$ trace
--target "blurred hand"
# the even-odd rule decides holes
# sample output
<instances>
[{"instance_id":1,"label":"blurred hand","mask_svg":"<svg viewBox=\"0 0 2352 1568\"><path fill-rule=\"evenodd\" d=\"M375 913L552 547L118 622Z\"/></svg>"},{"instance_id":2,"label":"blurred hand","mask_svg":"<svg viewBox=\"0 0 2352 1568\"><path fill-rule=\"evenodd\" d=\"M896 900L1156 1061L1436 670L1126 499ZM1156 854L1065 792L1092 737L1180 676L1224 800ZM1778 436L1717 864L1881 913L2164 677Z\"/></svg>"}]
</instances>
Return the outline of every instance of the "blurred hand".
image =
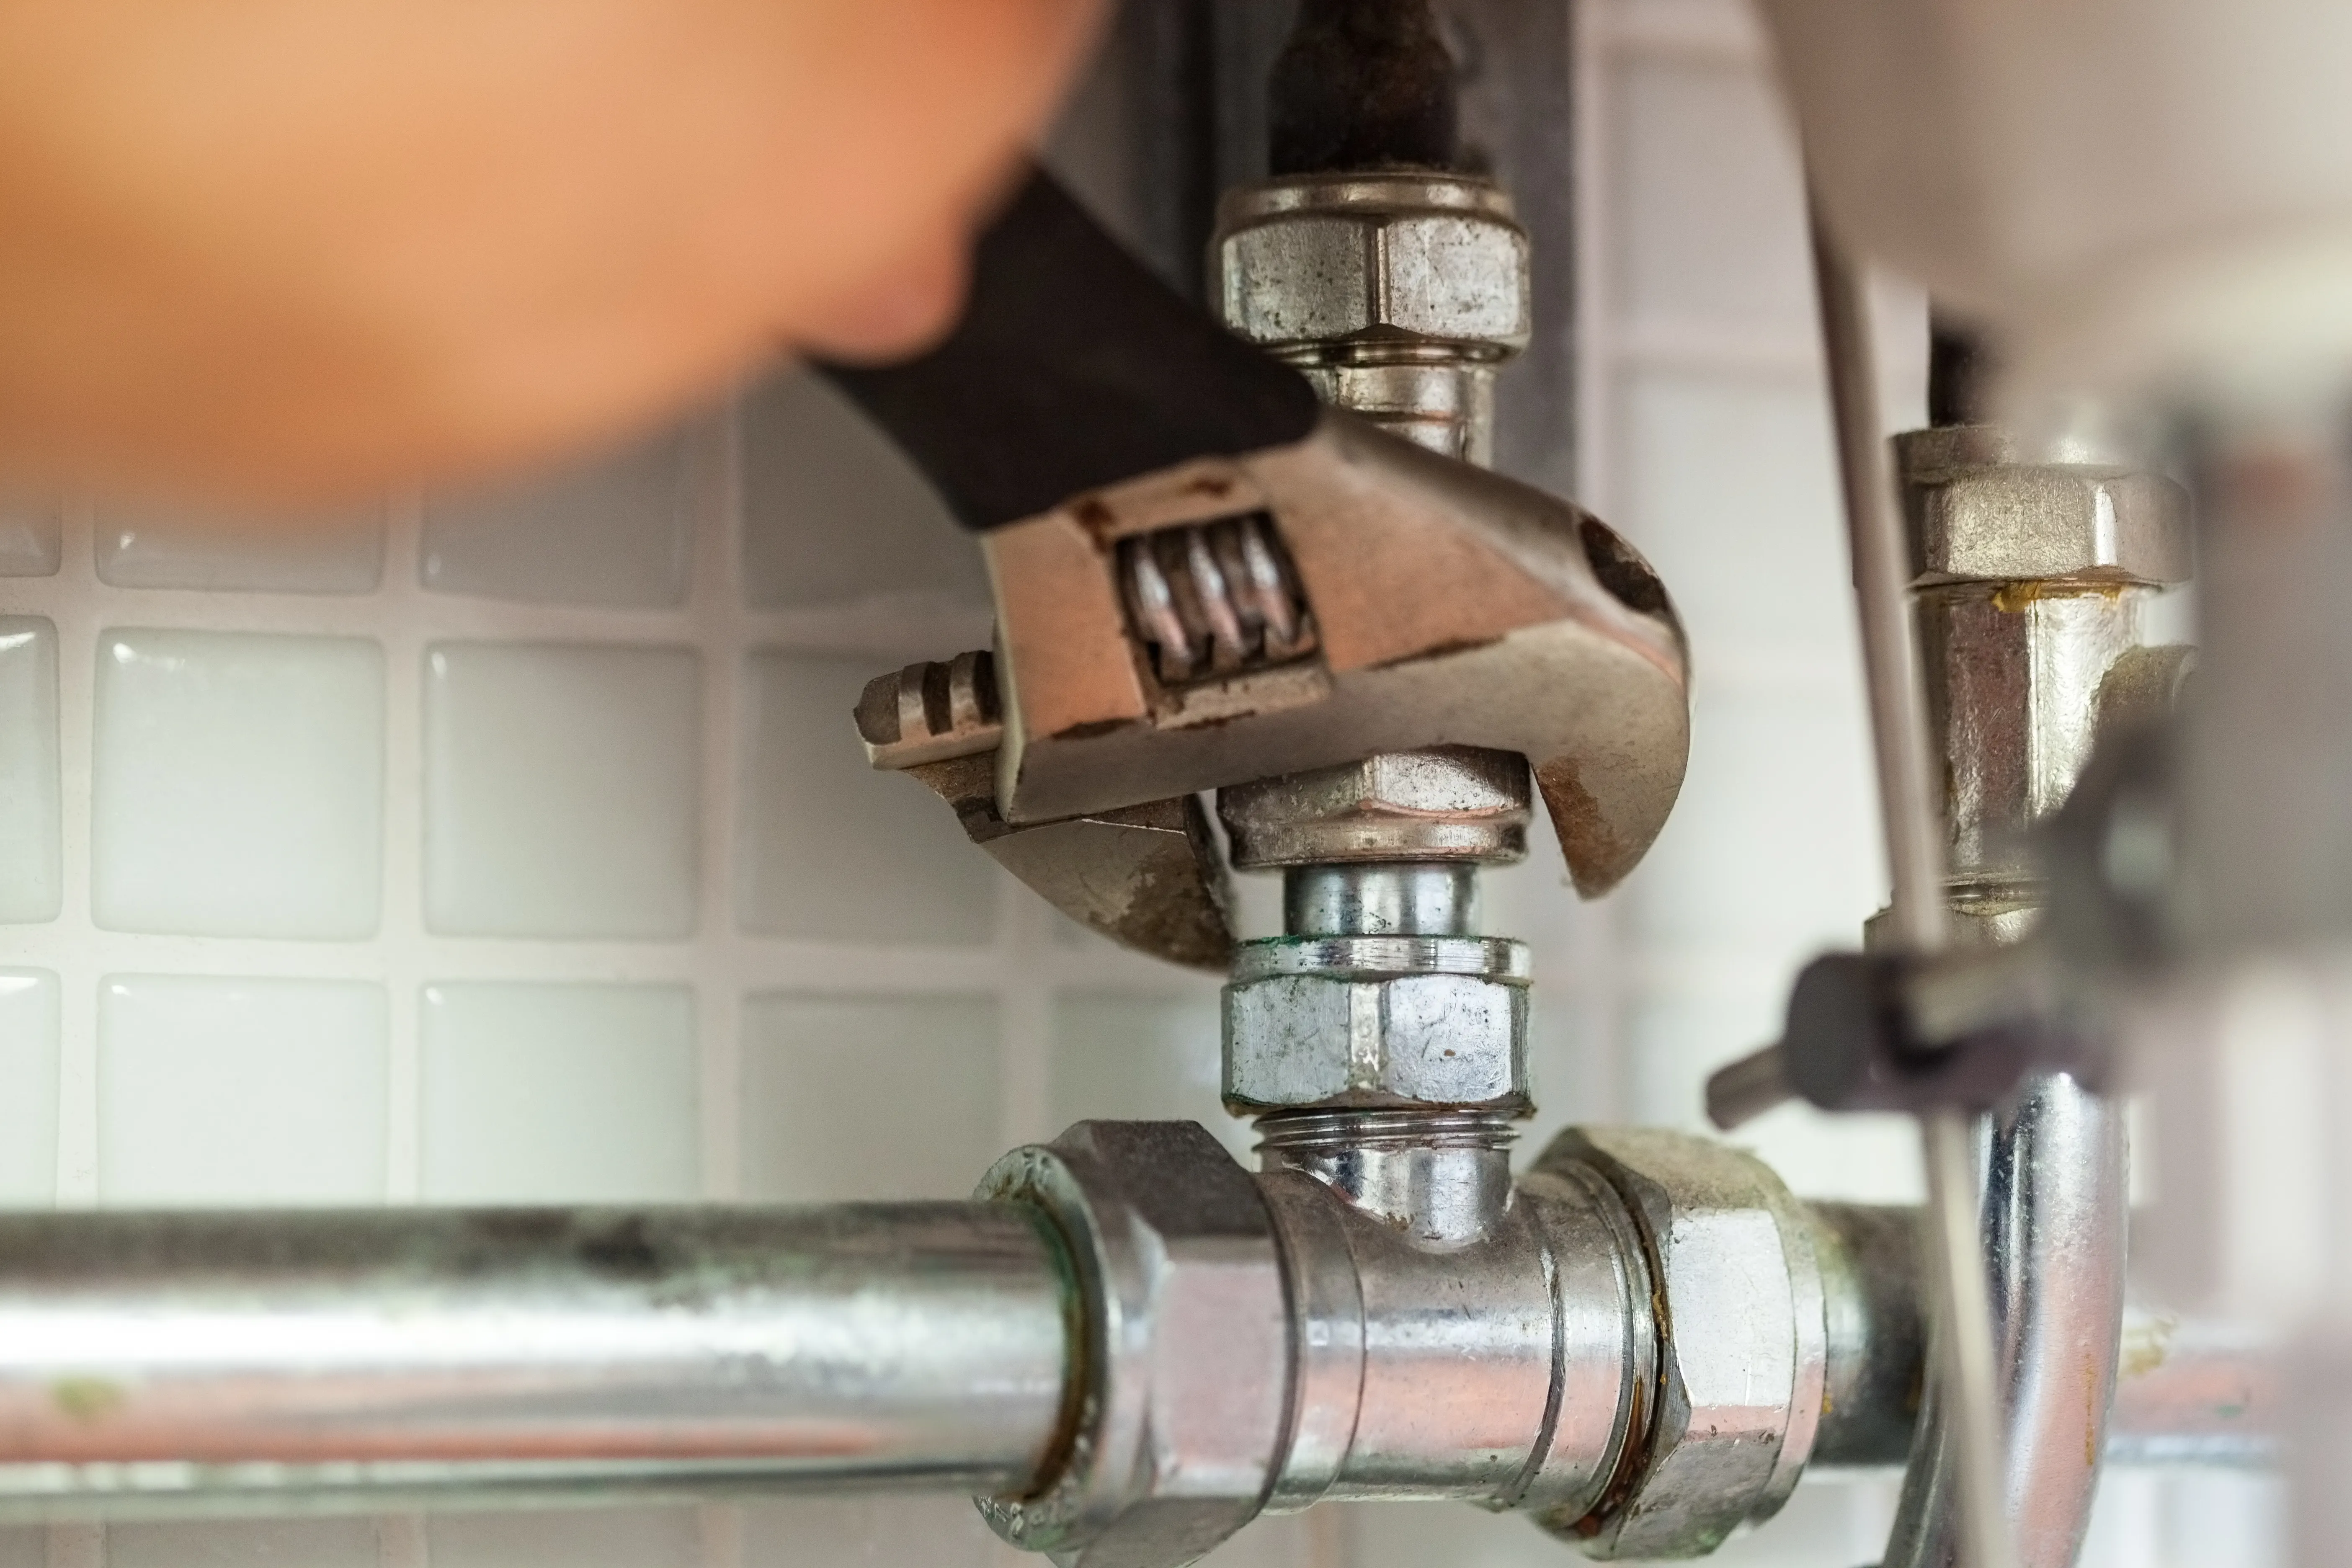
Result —
<instances>
[{"instance_id":1,"label":"blurred hand","mask_svg":"<svg viewBox=\"0 0 2352 1568\"><path fill-rule=\"evenodd\" d=\"M621 432L793 345L872 357L910 351L946 328L959 306L966 241L1088 40L1098 0L0 0L0 473L21 481L156 485L292 502L491 469Z\"/></svg>"}]
</instances>

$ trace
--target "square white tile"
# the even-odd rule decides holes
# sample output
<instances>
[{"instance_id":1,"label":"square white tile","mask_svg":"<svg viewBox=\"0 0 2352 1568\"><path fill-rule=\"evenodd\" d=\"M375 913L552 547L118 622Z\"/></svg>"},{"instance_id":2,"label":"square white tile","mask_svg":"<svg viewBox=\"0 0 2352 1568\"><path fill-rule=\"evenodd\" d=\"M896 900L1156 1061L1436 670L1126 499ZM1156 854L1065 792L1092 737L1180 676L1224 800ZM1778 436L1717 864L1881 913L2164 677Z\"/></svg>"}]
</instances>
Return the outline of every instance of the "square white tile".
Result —
<instances>
[{"instance_id":1,"label":"square white tile","mask_svg":"<svg viewBox=\"0 0 2352 1568\"><path fill-rule=\"evenodd\" d=\"M1205 986L1197 996L1150 997L1084 993L1062 994L1054 1006L1049 1059L1051 1121L1055 1131L1080 1120L1187 1120L1200 1122L1239 1157L1245 1157L1255 1138L1247 1123L1229 1115L1222 1106L1221 1014L1216 993Z\"/></svg>"},{"instance_id":2,"label":"square white tile","mask_svg":"<svg viewBox=\"0 0 2352 1568\"><path fill-rule=\"evenodd\" d=\"M99 1189L111 1205L354 1204L380 1201L384 1191L388 1088L387 1006L382 987L363 983L150 975L110 975L100 984L98 1045Z\"/></svg>"},{"instance_id":3,"label":"square white tile","mask_svg":"<svg viewBox=\"0 0 2352 1568\"><path fill-rule=\"evenodd\" d=\"M97 923L110 930L191 935L352 940L372 937L380 925L384 775L383 656L378 644L363 639L123 629L101 633L98 660L92 813L92 902Z\"/></svg>"},{"instance_id":4,"label":"square white tile","mask_svg":"<svg viewBox=\"0 0 2352 1568\"><path fill-rule=\"evenodd\" d=\"M50 576L60 569L62 555L61 504L53 497L0 494L0 576Z\"/></svg>"},{"instance_id":5,"label":"square white tile","mask_svg":"<svg viewBox=\"0 0 2352 1568\"><path fill-rule=\"evenodd\" d=\"M1651 851L1619 894L1631 933L1649 943L1737 949L1748 961L1792 968L1822 949L1858 947L1863 924L1884 901L1885 882L1862 695L1856 687L1817 689L1792 683L1776 688L1701 693L1695 708L1691 760L1681 799Z\"/></svg>"},{"instance_id":6,"label":"square white tile","mask_svg":"<svg viewBox=\"0 0 2352 1568\"><path fill-rule=\"evenodd\" d=\"M44 1206L53 1199L56 1178L59 1047L59 984L56 974L40 970L0 969L0 1205Z\"/></svg>"},{"instance_id":7,"label":"square white tile","mask_svg":"<svg viewBox=\"0 0 2352 1568\"><path fill-rule=\"evenodd\" d=\"M1698 683L1722 676L1729 664L1760 650L1839 668L1856 668L1858 655L1847 555L1839 507L1826 404L1820 384L1808 379L1734 378L1659 370L1627 374L1618 390L1622 465L1632 500L1611 522L1623 531L1656 568L1686 624Z\"/></svg>"},{"instance_id":8,"label":"square white tile","mask_svg":"<svg viewBox=\"0 0 2352 1568\"><path fill-rule=\"evenodd\" d=\"M744 1005L740 1107L743 1195L761 1201L810 1202L965 1197L1003 1149L992 1111L999 1100L999 1028L994 1000L983 997L824 997L772 994L749 997Z\"/></svg>"},{"instance_id":9,"label":"square white tile","mask_svg":"<svg viewBox=\"0 0 2352 1568\"><path fill-rule=\"evenodd\" d=\"M967 1498L942 1496L848 1496L752 1502L742 1509L741 1568L829 1568L854 1563L863 1568L1001 1568L1004 1550Z\"/></svg>"},{"instance_id":10,"label":"square white tile","mask_svg":"<svg viewBox=\"0 0 2352 1568\"><path fill-rule=\"evenodd\" d=\"M59 913L63 885L57 633L52 623L41 617L0 616L0 923L48 921Z\"/></svg>"},{"instance_id":11,"label":"square white tile","mask_svg":"<svg viewBox=\"0 0 2352 1568\"><path fill-rule=\"evenodd\" d=\"M1612 279L1621 311L1634 319L1726 329L1734 335L1772 331L1801 343L1811 330L1812 293L1800 166L1789 120L1769 72L1744 65L1676 57L1631 64L1618 74L1614 93L1614 184L1617 195Z\"/></svg>"},{"instance_id":12,"label":"square white tile","mask_svg":"<svg viewBox=\"0 0 2352 1568\"><path fill-rule=\"evenodd\" d=\"M681 604L690 573L696 488L692 465L695 445L688 430L670 429L631 446L492 489L426 498L420 574L426 589L516 601L633 608L663 608Z\"/></svg>"},{"instance_id":13,"label":"square white tile","mask_svg":"<svg viewBox=\"0 0 2352 1568\"><path fill-rule=\"evenodd\" d=\"M783 370L749 393L743 400L743 582L747 604L757 609L781 609L896 600L909 605L988 605L989 594L977 544L950 517L927 481L858 410L822 380L801 369Z\"/></svg>"},{"instance_id":14,"label":"square white tile","mask_svg":"<svg viewBox=\"0 0 2352 1568\"><path fill-rule=\"evenodd\" d=\"M106 1531L106 1568L379 1568L376 1525L368 1519L319 1519L311 1520L227 1521L110 1524Z\"/></svg>"},{"instance_id":15,"label":"square white tile","mask_svg":"<svg viewBox=\"0 0 2352 1568\"><path fill-rule=\"evenodd\" d=\"M383 509L378 506L342 516L260 520L102 506L98 515L95 537L96 570L103 583L127 588L348 595L372 593L380 584L384 547Z\"/></svg>"},{"instance_id":16,"label":"square white tile","mask_svg":"<svg viewBox=\"0 0 2352 1568\"><path fill-rule=\"evenodd\" d=\"M704 1561L697 1516L693 1509L591 1509L559 1511L450 1513L430 1519L426 1535L431 1568L700 1568Z\"/></svg>"},{"instance_id":17,"label":"square white tile","mask_svg":"<svg viewBox=\"0 0 2352 1568\"><path fill-rule=\"evenodd\" d=\"M695 930L698 883L701 687L698 658L690 648L445 642L426 650L425 678L425 907L428 926L442 934L541 938L680 938Z\"/></svg>"},{"instance_id":18,"label":"square white tile","mask_svg":"<svg viewBox=\"0 0 2352 1568\"><path fill-rule=\"evenodd\" d=\"M1704 1079L1716 1068L1777 1038L1786 999L1786 978L1764 965L1742 964L1736 977L1715 966L1695 964L1696 975L1651 981L1628 999L1624 1022L1630 1118L1638 1124L1673 1127L1694 1132L1707 1132L1703 1102Z\"/></svg>"},{"instance_id":19,"label":"square white tile","mask_svg":"<svg viewBox=\"0 0 2352 1568\"><path fill-rule=\"evenodd\" d=\"M752 933L816 940L981 944L993 931L998 873L984 851L970 843L948 805L915 781L868 766L850 716L866 679L890 667L887 660L766 653L752 656L746 668L747 723L740 753L737 919Z\"/></svg>"},{"instance_id":20,"label":"square white tile","mask_svg":"<svg viewBox=\"0 0 2352 1568\"><path fill-rule=\"evenodd\" d=\"M683 986L438 982L423 990L421 1032L422 1188L429 1201L465 1203L657 1201L692 1198L698 1193L698 1064L692 992Z\"/></svg>"}]
</instances>

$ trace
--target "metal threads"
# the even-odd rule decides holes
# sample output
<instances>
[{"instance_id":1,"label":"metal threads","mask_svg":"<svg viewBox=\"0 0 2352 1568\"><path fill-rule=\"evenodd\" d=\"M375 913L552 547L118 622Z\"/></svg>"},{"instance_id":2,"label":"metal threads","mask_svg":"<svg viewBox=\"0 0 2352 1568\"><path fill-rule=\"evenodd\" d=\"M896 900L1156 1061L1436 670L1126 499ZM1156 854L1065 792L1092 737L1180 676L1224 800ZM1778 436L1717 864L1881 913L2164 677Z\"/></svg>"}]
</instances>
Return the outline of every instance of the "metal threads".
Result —
<instances>
[{"instance_id":1,"label":"metal threads","mask_svg":"<svg viewBox=\"0 0 2352 1568\"><path fill-rule=\"evenodd\" d=\"M1312 865L1289 868L1284 875L1285 931L1291 936L1361 935L1469 936L1476 930L1478 896L1475 865L1460 862Z\"/></svg>"},{"instance_id":2,"label":"metal threads","mask_svg":"<svg viewBox=\"0 0 2352 1568\"><path fill-rule=\"evenodd\" d=\"M1262 1116L1253 1123L1261 1139L1256 1148L1261 1156L1334 1153L1353 1149L1404 1150L1414 1148L1475 1149L1507 1152L1519 1135L1510 1118L1494 1111L1407 1110L1347 1109L1283 1110Z\"/></svg>"},{"instance_id":3,"label":"metal threads","mask_svg":"<svg viewBox=\"0 0 2352 1568\"><path fill-rule=\"evenodd\" d=\"M1307 975L1339 980L1375 980L1415 974L1454 974L1526 985L1531 977L1530 952L1524 942L1498 937L1341 935L1258 939L1235 944L1231 973L1235 985L1276 975Z\"/></svg>"},{"instance_id":4,"label":"metal threads","mask_svg":"<svg viewBox=\"0 0 2352 1568\"><path fill-rule=\"evenodd\" d=\"M1266 1172L1296 1171L1315 1178L1359 1210L1383 1219L1424 1243L1459 1246L1485 1236L1509 1205L1512 1187L1508 1152L1517 1136L1507 1118L1497 1112L1349 1110L1281 1112L1258 1119L1260 1167Z\"/></svg>"},{"instance_id":5,"label":"metal threads","mask_svg":"<svg viewBox=\"0 0 2352 1568\"><path fill-rule=\"evenodd\" d=\"M1151 649L1155 674L1164 685L1181 685L1226 677L1300 658L1316 646L1312 619L1296 575L1270 520L1261 513L1129 535L1117 542L1118 576L1134 635Z\"/></svg>"},{"instance_id":6,"label":"metal threads","mask_svg":"<svg viewBox=\"0 0 2352 1568\"><path fill-rule=\"evenodd\" d=\"M943 662L918 662L868 682L854 712L871 764L878 768L903 768L993 750L1002 738L1002 711L992 654L976 649Z\"/></svg>"}]
</instances>

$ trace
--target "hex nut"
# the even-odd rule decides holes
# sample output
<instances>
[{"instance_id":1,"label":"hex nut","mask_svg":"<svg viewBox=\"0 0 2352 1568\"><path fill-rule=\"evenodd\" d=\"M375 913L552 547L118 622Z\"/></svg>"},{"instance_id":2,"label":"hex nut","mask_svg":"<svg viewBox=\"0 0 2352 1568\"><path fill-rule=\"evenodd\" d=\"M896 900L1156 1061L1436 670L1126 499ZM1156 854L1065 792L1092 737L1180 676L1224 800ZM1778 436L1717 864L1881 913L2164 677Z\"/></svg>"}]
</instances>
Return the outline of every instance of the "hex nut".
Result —
<instances>
[{"instance_id":1,"label":"hex nut","mask_svg":"<svg viewBox=\"0 0 2352 1568\"><path fill-rule=\"evenodd\" d=\"M2188 581L2191 565L2189 499L2183 488L2158 474L2086 464L2020 464L2004 460L2011 444L1983 426L1912 432L1895 438L1905 487L1912 568L1916 584L2064 580L2162 585Z\"/></svg>"},{"instance_id":2,"label":"hex nut","mask_svg":"<svg viewBox=\"0 0 2352 1568\"><path fill-rule=\"evenodd\" d=\"M1531 332L1528 237L1513 217L1507 195L1490 183L1448 175L1310 176L1276 181L1232 193L1222 205L1216 242L1223 319L1238 334L1299 363L1349 363L1382 342L1448 344L1472 359L1501 360L1525 347Z\"/></svg>"},{"instance_id":3,"label":"hex nut","mask_svg":"<svg viewBox=\"0 0 2352 1568\"><path fill-rule=\"evenodd\" d=\"M1366 943L1281 938L1244 944L1237 955L1235 982L1225 988L1223 1016L1224 1099L1238 1115L1305 1108L1433 1106L1520 1114L1531 1108L1527 1071L1528 969L1524 944L1490 939L1435 937L1390 944L1422 950L1423 957L1390 969L1349 961L1343 950ZM1339 952L1328 968L1251 973L1276 968L1254 950Z\"/></svg>"},{"instance_id":4,"label":"hex nut","mask_svg":"<svg viewBox=\"0 0 2352 1568\"><path fill-rule=\"evenodd\" d=\"M1088 1337L1074 1352L1073 1424L1054 1469L1030 1496L979 1499L980 1511L1004 1540L1024 1550L1049 1552L1063 1568L1181 1568L1214 1548L1255 1516L1272 1483L1288 1415L1289 1315L1272 1218L1255 1180L1203 1129L1192 1122L1078 1122L1051 1144L1017 1149L996 1163L976 1195L1034 1208L1061 1237L1080 1299L1071 1313Z\"/></svg>"},{"instance_id":5,"label":"hex nut","mask_svg":"<svg viewBox=\"0 0 2352 1568\"><path fill-rule=\"evenodd\" d=\"M1525 760L1516 753L1463 747L1374 754L1358 762L1226 788L1218 793L1218 813L1229 837L1232 865L1238 869L1380 860L1465 860L1492 864L1515 862L1526 855L1526 826L1531 813L1531 787Z\"/></svg>"},{"instance_id":6,"label":"hex nut","mask_svg":"<svg viewBox=\"0 0 2352 1568\"><path fill-rule=\"evenodd\" d=\"M1784 1503L1811 1453L1826 1383L1825 1301L1808 1216L1774 1173L1754 1157L1705 1139L1655 1129L1570 1129L1547 1148L1536 1169L1558 1174L1580 1164L1599 1174L1627 1205L1642 1238L1659 1309L1660 1395L1636 1467L1593 1515L1578 1521L1546 1517L1546 1526L1579 1542L1589 1555L1607 1559L1681 1558L1712 1552L1738 1524L1767 1519Z\"/></svg>"}]
</instances>

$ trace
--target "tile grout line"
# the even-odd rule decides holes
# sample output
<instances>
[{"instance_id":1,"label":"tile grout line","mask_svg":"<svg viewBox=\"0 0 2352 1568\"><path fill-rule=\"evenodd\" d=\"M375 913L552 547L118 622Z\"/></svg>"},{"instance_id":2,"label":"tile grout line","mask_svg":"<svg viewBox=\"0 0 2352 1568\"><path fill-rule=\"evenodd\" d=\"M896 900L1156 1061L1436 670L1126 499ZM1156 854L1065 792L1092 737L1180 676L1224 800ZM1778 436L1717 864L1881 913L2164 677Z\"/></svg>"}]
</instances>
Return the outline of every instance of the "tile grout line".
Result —
<instances>
[{"instance_id":1,"label":"tile grout line","mask_svg":"<svg viewBox=\"0 0 2352 1568\"><path fill-rule=\"evenodd\" d=\"M92 930L95 866L93 837L97 661L103 617L89 591L95 581L95 518L92 504L77 499L61 509L59 572L45 582L58 638L59 782L63 893L59 913L47 930ZM88 1207L99 1195L100 1131L98 1020L102 968L89 962L86 945L82 952L60 951L49 965L59 980L56 1202L61 1207Z\"/></svg>"},{"instance_id":2,"label":"tile grout line","mask_svg":"<svg viewBox=\"0 0 2352 1568\"><path fill-rule=\"evenodd\" d=\"M1058 1129L1052 1127L1051 1060L1055 988L1043 960L1052 939L1050 913L1043 900L1008 873L997 873L998 950L1002 956L998 980L1000 1094L999 1131L1001 1143L1009 1148L1050 1138Z\"/></svg>"},{"instance_id":3,"label":"tile grout line","mask_svg":"<svg viewBox=\"0 0 2352 1568\"><path fill-rule=\"evenodd\" d=\"M702 746L698 995L697 1002L702 1194L709 1201L739 1200L744 1194L741 1141L741 1041L746 970L736 915L735 873L740 854L738 774L746 708L744 666L748 657L741 606L742 484L740 395L730 399L723 416L705 426L699 447L709 472L694 513L692 595L705 653ZM709 1540L734 1542L724 1562L740 1555L740 1528L709 1533ZM725 1568L715 1557L709 1568Z\"/></svg>"},{"instance_id":4,"label":"tile grout line","mask_svg":"<svg viewBox=\"0 0 2352 1568\"><path fill-rule=\"evenodd\" d=\"M422 596L423 500L411 495L389 508L383 574L377 595L378 626L386 668L382 921L378 941L387 995L386 1199L393 1204L416 1203L424 1184L423 1067L424 989L429 980L424 963L423 723L425 639L415 629L414 609Z\"/></svg>"}]
</instances>

